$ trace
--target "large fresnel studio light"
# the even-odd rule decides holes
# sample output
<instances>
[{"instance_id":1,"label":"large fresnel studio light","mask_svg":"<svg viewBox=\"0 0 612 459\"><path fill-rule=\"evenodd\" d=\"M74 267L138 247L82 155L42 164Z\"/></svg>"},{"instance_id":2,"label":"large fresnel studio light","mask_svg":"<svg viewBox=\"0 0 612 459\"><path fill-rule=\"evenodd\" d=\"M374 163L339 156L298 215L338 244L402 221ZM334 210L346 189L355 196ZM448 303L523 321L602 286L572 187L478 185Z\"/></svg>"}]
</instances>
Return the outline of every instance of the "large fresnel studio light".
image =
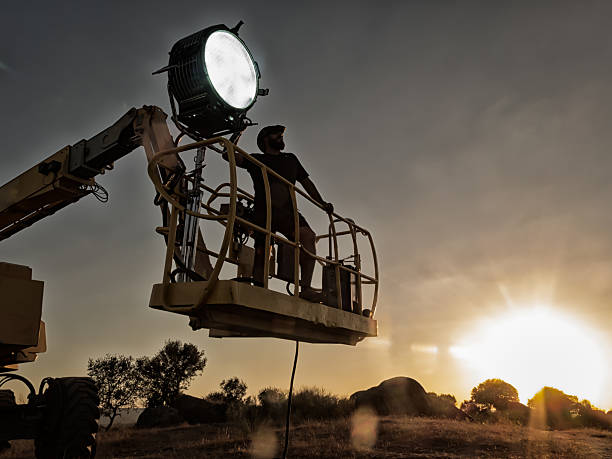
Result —
<instances>
[{"instance_id":1,"label":"large fresnel studio light","mask_svg":"<svg viewBox=\"0 0 612 459\"><path fill-rule=\"evenodd\" d=\"M240 132L252 123L245 114L255 102L258 95L266 95L268 91L259 88L260 73L257 65L245 43L238 36L238 31L243 21L231 29L222 24L209 27L180 40L171 48L169 64L155 73L168 71L168 87L173 113L173 119L180 129L194 138L206 138L214 136Z\"/></svg>"}]
</instances>

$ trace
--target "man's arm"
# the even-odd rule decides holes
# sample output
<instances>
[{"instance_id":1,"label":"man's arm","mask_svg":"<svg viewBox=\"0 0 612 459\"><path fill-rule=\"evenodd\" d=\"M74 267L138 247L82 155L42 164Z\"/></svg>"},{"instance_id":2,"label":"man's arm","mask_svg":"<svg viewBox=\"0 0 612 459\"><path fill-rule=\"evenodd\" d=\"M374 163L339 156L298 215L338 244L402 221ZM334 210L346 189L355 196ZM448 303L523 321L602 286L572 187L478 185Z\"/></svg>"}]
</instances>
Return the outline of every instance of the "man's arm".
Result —
<instances>
[{"instance_id":1,"label":"man's arm","mask_svg":"<svg viewBox=\"0 0 612 459\"><path fill-rule=\"evenodd\" d=\"M245 168L246 170L248 161L240 154L236 152L235 152L234 156L236 164L237 167L244 168ZM223 159L229 162L228 154L225 150L225 152L223 152L222 157Z\"/></svg>"},{"instance_id":2,"label":"man's arm","mask_svg":"<svg viewBox=\"0 0 612 459\"><path fill-rule=\"evenodd\" d=\"M333 213L333 205L329 202L324 201L321 195L314 184L309 177L299 180L304 189L310 197L322 205L328 213Z\"/></svg>"}]
</instances>

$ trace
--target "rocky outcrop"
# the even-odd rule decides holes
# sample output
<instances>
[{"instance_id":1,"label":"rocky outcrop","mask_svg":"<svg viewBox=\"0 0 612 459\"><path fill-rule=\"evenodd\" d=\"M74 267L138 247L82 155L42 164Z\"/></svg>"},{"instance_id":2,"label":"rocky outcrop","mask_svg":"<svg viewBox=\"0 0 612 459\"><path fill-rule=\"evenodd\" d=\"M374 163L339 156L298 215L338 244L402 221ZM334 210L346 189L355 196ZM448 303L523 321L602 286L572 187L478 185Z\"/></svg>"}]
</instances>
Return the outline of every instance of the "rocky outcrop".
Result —
<instances>
[{"instance_id":1,"label":"rocky outcrop","mask_svg":"<svg viewBox=\"0 0 612 459\"><path fill-rule=\"evenodd\" d=\"M185 420L190 424L209 423L225 422L227 418L226 415L226 406L221 403L215 403L199 398L183 394L181 394L175 401L174 406Z\"/></svg>"},{"instance_id":2,"label":"rocky outcrop","mask_svg":"<svg viewBox=\"0 0 612 459\"><path fill-rule=\"evenodd\" d=\"M354 403L356 408L368 407L379 415L384 416L394 414L416 416L429 416L433 414L432 409L429 403L427 394L424 389L416 380L406 377L396 377L384 381L377 386L352 394L350 398Z\"/></svg>"},{"instance_id":3,"label":"rocky outcrop","mask_svg":"<svg viewBox=\"0 0 612 459\"><path fill-rule=\"evenodd\" d=\"M138 418L136 425L139 428L143 428L166 427L178 425L185 421L179 413L177 409L170 407L163 406L161 407L150 407L145 409Z\"/></svg>"}]
</instances>

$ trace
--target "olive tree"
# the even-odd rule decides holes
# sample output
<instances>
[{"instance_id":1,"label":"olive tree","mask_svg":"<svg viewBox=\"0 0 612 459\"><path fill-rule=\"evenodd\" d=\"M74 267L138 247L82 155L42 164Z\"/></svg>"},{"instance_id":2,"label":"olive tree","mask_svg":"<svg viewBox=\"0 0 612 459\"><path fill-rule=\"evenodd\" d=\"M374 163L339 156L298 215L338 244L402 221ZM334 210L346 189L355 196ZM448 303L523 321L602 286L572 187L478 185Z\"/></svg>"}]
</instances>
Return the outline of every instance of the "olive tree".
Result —
<instances>
[{"instance_id":1,"label":"olive tree","mask_svg":"<svg viewBox=\"0 0 612 459\"><path fill-rule=\"evenodd\" d=\"M518 392L512 385L500 379L488 379L472 389L470 402L471 401L489 408L494 407L502 410L508 407L510 403L519 401Z\"/></svg>"},{"instance_id":2,"label":"olive tree","mask_svg":"<svg viewBox=\"0 0 612 459\"><path fill-rule=\"evenodd\" d=\"M233 377L226 380L223 380L220 384L221 391L223 395L224 402L229 404L234 403L238 403L242 402L246 394L247 389L247 385L241 380L237 377Z\"/></svg>"},{"instance_id":3,"label":"olive tree","mask_svg":"<svg viewBox=\"0 0 612 459\"><path fill-rule=\"evenodd\" d=\"M171 406L181 392L187 390L193 378L202 372L206 364L207 360L204 355L204 351L200 351L194 344L186 343L176 340L168 340L157 354L152 357L140 357L136 362L137 371L141 380L140 395L146 402L147 406Z\"/></svg>"},{"instance_id":4,"label":"olive tree","mask_svg":"<svg viewBox=\"0 0 612 459\"><path fill-rule=\"evenodd\" d=\"M135 360L130 356L108 354L103 357L95 359L88 359L87 373L93 380L97 387L100 400L100 407L101 413L109 418L109 424L105 427L108 431L112 426L121 408L129 408L134 406L139 394L138 374L135 370Z\"/></svg>"}]
</instances>

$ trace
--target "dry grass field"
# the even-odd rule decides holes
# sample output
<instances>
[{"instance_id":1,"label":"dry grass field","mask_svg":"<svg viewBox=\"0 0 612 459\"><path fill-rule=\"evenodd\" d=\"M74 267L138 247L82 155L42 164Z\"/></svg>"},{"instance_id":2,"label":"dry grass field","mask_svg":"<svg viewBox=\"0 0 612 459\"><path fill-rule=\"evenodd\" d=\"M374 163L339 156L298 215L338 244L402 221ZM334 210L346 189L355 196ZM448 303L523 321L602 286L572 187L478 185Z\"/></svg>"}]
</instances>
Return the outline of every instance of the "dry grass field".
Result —
<instances>
[{"instance_id":1,"label":"dry grass field","mask_svg":"<svg viewBox=\"0 0 612 459\"><path fill-rule=\"evenodd\" d=\"M333 422L312 422L293 426L288 457L297 458L486 458L612 458L612 432L590 429L549 432L510 425L485 425L458 421L423 418L391 417L378 419L365 414L352 419ZM178 427L144 430L127 427L100 433L97 458L212 458L243 457L270 458L280 456L283 428L262 427L249 434L243 429L226 425L184 425ZM10 451L0 454L1 458L33 458L33 441L15 441Z\"/></svg>"}]
</instances>

